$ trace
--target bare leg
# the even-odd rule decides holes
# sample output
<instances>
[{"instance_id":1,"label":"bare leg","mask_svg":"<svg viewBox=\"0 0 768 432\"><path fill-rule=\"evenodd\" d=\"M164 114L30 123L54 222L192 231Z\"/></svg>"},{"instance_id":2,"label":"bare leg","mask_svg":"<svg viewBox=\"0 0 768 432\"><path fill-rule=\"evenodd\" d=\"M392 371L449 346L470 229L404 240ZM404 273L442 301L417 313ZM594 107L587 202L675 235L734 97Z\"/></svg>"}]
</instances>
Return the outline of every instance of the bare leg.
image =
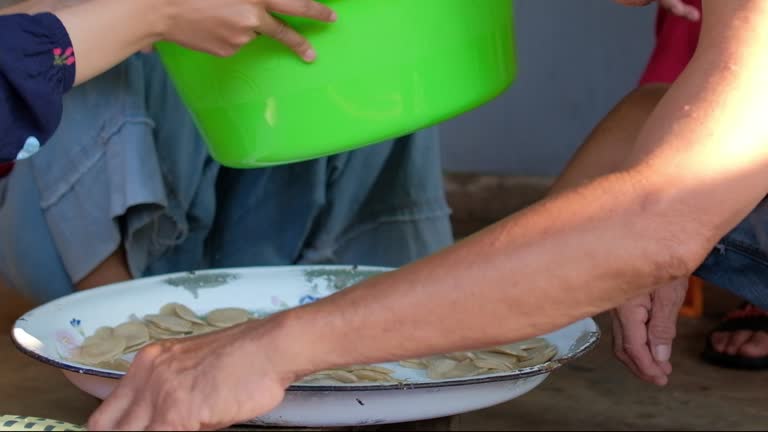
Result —
<instances>
[{"instance_id":1,"label":"bare leg","mask_svg":"<svg viewBox=\"0 0 768 432\"><path fill-rule=\"evenodd\" d=\"M76 290L83 290L114 283L130 280L132 277L129 271L123 248L121 247L111 255L89 274L76 284Z\"/></svg>"}]
</instances>

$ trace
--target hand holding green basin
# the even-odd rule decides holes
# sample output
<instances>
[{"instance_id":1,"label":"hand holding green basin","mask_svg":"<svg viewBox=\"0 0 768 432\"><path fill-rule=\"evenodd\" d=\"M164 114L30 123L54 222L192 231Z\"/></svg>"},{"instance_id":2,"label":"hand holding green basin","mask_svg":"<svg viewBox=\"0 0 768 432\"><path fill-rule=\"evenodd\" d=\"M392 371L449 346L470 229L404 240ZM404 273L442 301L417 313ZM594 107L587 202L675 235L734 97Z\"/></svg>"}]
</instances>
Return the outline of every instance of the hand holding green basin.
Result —
<instances>
[{"instance_id":1,"label":"hand holding green basin","mask_svg":"<svg viewBox=\"0 0 768 432\"><path fill-rule=\"evenodd\" d=\"M338 22L329 24L286 18L289 23L309 39L319 55L315 63L307 65L287 48L266 37L258 37L233 57L220 58L186 49L171 43L158 43L157 49L170 75L208 144L213 157L223 165L238 168L262 167L302 161L350 150L410 133L441 122L488 102L509 87L515 75L511 0L326 0L339 16Z\"/></svg>"}]
</instances>

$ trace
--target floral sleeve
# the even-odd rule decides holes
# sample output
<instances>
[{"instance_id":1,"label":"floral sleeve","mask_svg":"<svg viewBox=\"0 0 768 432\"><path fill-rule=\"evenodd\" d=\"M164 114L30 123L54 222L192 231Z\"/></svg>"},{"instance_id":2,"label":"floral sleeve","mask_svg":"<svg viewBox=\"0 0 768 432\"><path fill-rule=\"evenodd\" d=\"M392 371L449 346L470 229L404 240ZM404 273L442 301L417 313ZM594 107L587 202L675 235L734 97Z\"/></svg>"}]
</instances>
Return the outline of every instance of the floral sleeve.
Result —
<instances>
[{"instance_id":1,"label":"floral sleeve","mask_svg":"<svg viewBox=\"0 0 768 432\"><path fill-rule=\"evenodd\" d=\"M59 124L62 114L62 96L73 86L75 75L75 56L69 36L63 25L55 15L46 13L35 15L14 15L0 16L0 176L9 170L9 163L32 155L49 139Z\"/></svg>"}]
</instances>

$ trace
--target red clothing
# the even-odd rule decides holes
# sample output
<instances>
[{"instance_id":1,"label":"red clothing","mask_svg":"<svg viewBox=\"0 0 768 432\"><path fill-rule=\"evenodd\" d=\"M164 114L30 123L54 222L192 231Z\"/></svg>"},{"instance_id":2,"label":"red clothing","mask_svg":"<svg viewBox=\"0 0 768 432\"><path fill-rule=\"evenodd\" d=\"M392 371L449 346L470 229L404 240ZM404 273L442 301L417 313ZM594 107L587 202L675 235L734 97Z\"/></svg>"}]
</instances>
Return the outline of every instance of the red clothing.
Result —
<instances>
[{"instance_id":1,"label":"red clothing","mask_svg":"<svg viewBox=\"0 0 768 432\"><path fill-rule=\"evenodd\" d=\"M660 6L656 22L656 45L639 84L662 83L673 83L685 68L695 52L701 28L701 20L693 23L686 18L677 16ZM701 0L685 0L686 3L695 7L702 11Z\"/></svg>"},{"instance_id":2,"label":"red clothing","mask_svg":"<svg viewBox=\"0 0 768 432\"><path fill-rule=\"evenodd\" d=\"M0 163L0 179L2 178L11 172L13 168L13 163L11 162L7 162L9 163Z\"/></svg>"}]
</instances>

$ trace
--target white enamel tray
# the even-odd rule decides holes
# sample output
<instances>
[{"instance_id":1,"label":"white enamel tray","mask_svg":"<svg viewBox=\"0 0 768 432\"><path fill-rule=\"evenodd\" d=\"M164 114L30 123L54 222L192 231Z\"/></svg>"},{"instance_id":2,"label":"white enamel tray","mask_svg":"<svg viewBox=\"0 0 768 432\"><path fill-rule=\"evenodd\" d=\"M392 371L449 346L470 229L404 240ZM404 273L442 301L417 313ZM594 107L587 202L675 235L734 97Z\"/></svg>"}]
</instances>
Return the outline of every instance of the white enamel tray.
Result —
<instances>
[{"instance_id":1,"label":"white enamel tray","mask_svg":"<svg viewBox=\"0 0 768 432\"><path fill-rule=\"evenodd\" d=\"M377 273L391 270L383 268L338 266L261 267L191 272L140 279L81 292L58 299L28 312L15 323L12 336L17 347L32 358L61 369L70 381L85 392L102 399L111 392L122 372L94 368L66 360L83 339L101 326L114 326L126 321L134 314L139 316L156 313L162 305L172 302L182 303L202 315L215 308L237 306L262 315L301 305L332 294ZM283 403L273 411L250 421L255 425L317 427L353 426L416 421L453 415L485 408L511 400L530 391L566 362L576 359L593 348L599 340L600 332L594 320L585 319L543 337L558 347L556 359L541 365L501 374L438 381L427 378L424 371L404 368L392 363L381 364L396 371L394 377L405 380L405 384L344 384L329 386L297 385L290 387Z\"/></svg>"}]
</instances>

